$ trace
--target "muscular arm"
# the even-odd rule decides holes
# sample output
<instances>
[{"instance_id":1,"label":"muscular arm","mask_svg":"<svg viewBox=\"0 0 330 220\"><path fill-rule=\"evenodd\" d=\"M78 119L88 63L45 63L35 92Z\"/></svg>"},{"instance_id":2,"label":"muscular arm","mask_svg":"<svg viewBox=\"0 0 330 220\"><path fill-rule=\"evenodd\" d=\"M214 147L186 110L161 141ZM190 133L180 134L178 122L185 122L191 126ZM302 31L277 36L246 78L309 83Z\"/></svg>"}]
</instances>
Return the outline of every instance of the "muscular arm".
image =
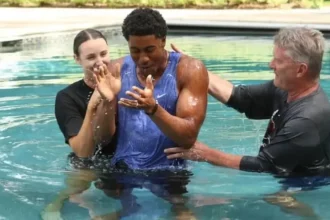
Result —
<instances>
[{"instance_id":1,"label":"muscular arm","mask_svg":"<svg viewBox=\"0 0 330 220\"><path fill-rule=\"evenodd\" d=\"M208 70L209 82L208 89L208 93L216 99L223 103L237 110L242 113L244 112L247 117L257 119L267 118L271 115L271 111L273 95L273 89L267 89L267 86L263 85L253 86L242 86L234 87L232 83L209 71ZM183 54L183 52L178 48L175 45L171 44L172 49L177 52Z\"/></svg>"},{"instance_id":2,"label":"muscular arm","mask_svg":"<svg viewBox=\"0 0 330 220\"><path fill-rule=\"evenodd\" d=\"M219 76L209 71L206 72L208 72L209 82L208 89L208 93L216 99L223 103L224 104L226 104L231 96L232 92L234 87L233 84L228 81L223 79ZM175 51L179 53L183 54L185 53L173 44L171 44L171 48Z\"/></svg>"},{"instance_id":3,"label":"muscular arm","mask_svg":"<svg viewBox=\"0 0 330 220\"><path fill-rule=\"evenodd\" d=\"M177 104L176 115L174 116L170 114L160 106L156 112L151 118L164 134L179 145L185 148L190 148L196 140L201 126L205 118L207 106L207 99L208 79L207 70L202 62L183 55L177 68L178 83L182 85Z\"/></svg>"}]
</instances>

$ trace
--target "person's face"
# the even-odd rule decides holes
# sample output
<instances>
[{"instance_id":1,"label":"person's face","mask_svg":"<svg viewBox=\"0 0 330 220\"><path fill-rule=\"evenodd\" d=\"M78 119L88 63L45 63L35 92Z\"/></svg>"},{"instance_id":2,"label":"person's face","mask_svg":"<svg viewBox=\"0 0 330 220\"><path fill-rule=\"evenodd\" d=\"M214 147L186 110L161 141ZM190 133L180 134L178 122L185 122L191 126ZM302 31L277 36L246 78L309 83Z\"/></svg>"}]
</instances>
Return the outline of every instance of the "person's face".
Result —
<instances>
[{"instance_id":1,"label":"person's face","mask_svg":"<svg viewBox=\"0 0 330 220\"><path fill-rule=\"evenodd\" d=\"M91 75L92 72L94 68L98 68L100 66L104 63L104 64L108 65L110 61L108 46L106 42L103 38L100 38L96 39L91 39L81 44L79 48L79 57L75 56L75 58L76 62L80 64L84 70L85 74L90 75Z\"/></svg>"},{"instance_id":2,"label":"person's face","mask_svg":"<svg viewBox=\"0 0 330 220\"><path fill-rule=\"evenodd\" d=\"M289 90L297 84L298 80L307 74L307 65L304 63L299 62L295 62L286 52L286 50L275 45L273 51L273 58L269 65L272 70L273 68L275 76L274 83L275 86L284 90Z\"/></svg>"},{"instance_id":3,"label":"person's face","mask_svg":"<svg viewBox=\"0 0 330 220\"><path fill-rule=\"evenodd\" d=\"M155 74L164 62L164 49L166 42L166 38L158 38L154 35L148 35L146 36L129 36L128 44L131 56L138 68L141 73L146 75L151 74Z\"/></svg>"}]
</instances>

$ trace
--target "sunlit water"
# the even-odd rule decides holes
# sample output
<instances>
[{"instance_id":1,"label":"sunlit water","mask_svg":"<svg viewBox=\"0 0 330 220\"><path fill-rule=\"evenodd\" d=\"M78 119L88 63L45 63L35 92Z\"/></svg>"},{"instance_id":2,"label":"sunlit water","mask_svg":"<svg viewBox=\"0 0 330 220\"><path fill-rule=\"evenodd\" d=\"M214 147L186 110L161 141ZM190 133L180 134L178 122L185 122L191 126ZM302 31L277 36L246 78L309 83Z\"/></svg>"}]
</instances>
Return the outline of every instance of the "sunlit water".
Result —
<instances>
[{"instance_id":1,"label":"sunlit water","mask_svg":"<svg viewBox=\"0 0 330 220\"><path fill-rule=\"evenodd\" d=\"M57 91L82 77L82 70L73 62L72 51L72 36L65 38L61 44L47 40L36 47L30 47L16 53L0 54L0 204L0 219L39 219L41 210L64 188L66 159L70 149L64 142L54 116L54 99ZM284 212L279 208L269 204L263 200L264 195L277 192L281 186L276 179L269 175L243 172L221 168L216 168L204 163L191 163L190 168L194 174L188 186L189 207L199 219L300 219L300 217ZM166 42L176 44L187 53L203 60L209 69L220 74L234 83L253 84L274 77L267 67L272 53L272 39L267 37L189 36L170 36ZM250 155L256 155L267 121L256 121L248 120L242 115L216 101L210 97L206 119L198 139L213 147L230 153ZM125 219L171 219L170 205L166 202L143 189L135 189L134 193L142 207L140 211ZM330 187L324 187L313 191L300 193L296 198L312 207L316 213L324 219L330 219L329 203ZM81 206L89 207L94 213L103 214L116 210L119 206L119 202L110 198L93 186L81 196L86 203ZM62 210L62 218L67 219L89 219L88 209L67 201ZM116 58L127 54L127 44L121 36L109 38L111 57ZM322 75L322 84L329 95L330 85L328 78L330 72L328 63L329 56L327 52Z\"/></svg>"}]
</instances>

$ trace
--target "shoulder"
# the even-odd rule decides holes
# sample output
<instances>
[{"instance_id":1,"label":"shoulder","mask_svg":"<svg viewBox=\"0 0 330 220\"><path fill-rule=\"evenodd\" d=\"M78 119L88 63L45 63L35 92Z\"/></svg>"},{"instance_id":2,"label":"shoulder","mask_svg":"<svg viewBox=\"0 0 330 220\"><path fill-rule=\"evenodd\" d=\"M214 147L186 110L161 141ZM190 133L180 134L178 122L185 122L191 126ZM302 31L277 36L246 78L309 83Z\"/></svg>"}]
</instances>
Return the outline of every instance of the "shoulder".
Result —
<instances>
[{"instance_id":1,"label":"shoulder","mask_svg":"<svg viewBox=\"0 0 330 220\"><path fill-rule=\"evenodd\" d=\"M292 103L287 113L289 118L291 118L286 124L287 129L290 129L290 131L295 131L295 132L315 135L319 135L322 139L330 133L330 104L324 92L320 89L313 94L307 97L303 98L295 103Z\"/></svg>"},{"instance_id":2,"label":"shoulder","mask_svg":"<svg viewBox=\"0 0 330 220\"><path fill-rule=\"evenodd\" d=\"M180 59L177 66L177 73L178 81L183 84L191 82L199 84L203 84L207 86L208 88L208 74L207 69L203 62L200 60L187 55L181 55Z\"/></svg>"},{"instance_id":3,"label":"shoulder","mask_svg":"<svg viewBox=\"0 0 330 220\"><path fill-rule=\"evenodd\" d=\"M79 80L68 85L62 89L57 92L57 96L65 96L71 93L72 93L78 89L79 89L79 87L81 84L83 80L81 80L83 79Z\"/></svg>"},{"instance_id":4,"label":"shoulder","mask_svg":"<svg viewBox=\"0 0 330 220\"><path fill-rule=\"evenodd\" d=\"M324 116L330 116L330 103L329 98L325 92L322 87L319 87L315 93L311 98L309 102L309 103L311 107L312 105L311 110L314 109L318 114L322 114ZM317 108L314 107L317 106ZM330 117L329 118L330 120Z\"/></svg>"},{"instance_id":5,"label":"shoulder","mask_svg":"<svg viewBox=\"0 0 330 220\"><path fill-rule=\"evenodd\" d=\"M177 66L178 70L186 72L190 72L192 70L193 71L203 73L203 71L207 71L205 66L203 62L200 60L190 56L186 55L182 54L184 55L181 55L180 59ZM191 70L190 71L186 71L189 70Z\"/></svg>"},{"instance_id":6,"label":"shoulder","mask_svg":"<svg viewBox=\"0 0 330 220\"><path fill-rule=\"evenodd\" d=\"M83 79L82 79L73 83L58 91L56 95L56 103L65 101L70 100L73 95L80 89L83 82Z\"/></svg>"},{"instance_id":7,"label":"shoulder","mask_svg":"<svg viewBox=\"0 0 330 220\"><path fill-rule=\"evenodd\" d=\"M55 108L59 110L65 108L68 104L73 102L72 94L72 90L71 92L68 87L66 88L61 90L56 94L55 101Z\"/></svg>"},{"instance_id":8,"label":"shoulder","mask_svg":"<svg viewBox=\"0 0 330 220\"><path fill-rule=\"evenodd\" d=\"M295 103L293 103L293 105L290 109L290 110L289 114L294 115L298 117L304 118L314 122L315 123L317 127L323 127L321 126L327 124L326 127L329 127L328 124L330 124L330 103L325 93L321 90L320 90L308 97L303 98Z\"/></svg>"}]
</instances>

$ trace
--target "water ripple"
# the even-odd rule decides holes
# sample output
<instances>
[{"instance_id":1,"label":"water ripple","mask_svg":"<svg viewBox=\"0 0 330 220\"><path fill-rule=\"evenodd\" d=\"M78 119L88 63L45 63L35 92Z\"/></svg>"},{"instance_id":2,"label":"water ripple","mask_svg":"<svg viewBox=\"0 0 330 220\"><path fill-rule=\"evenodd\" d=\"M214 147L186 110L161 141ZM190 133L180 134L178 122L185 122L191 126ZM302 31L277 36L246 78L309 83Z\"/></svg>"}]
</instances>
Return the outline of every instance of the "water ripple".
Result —
<instances>
[{"instance_id":1,"label":"water ripple","mask_svg":"<svg viewBox=\"0 0 330 220\"><path fill-rule=\"evenodd\" d=\"M68 154L71 150L65 143L54 116L54 100L56 93L70 83L82 78L82 70L72 59L72 41L66 41L61 44L48 42L35 48L27 48L16 53L0 54L0 160L0 197L8 202L3 202L0 219L36 219L44 206L63 188L68 172L65 168ZM289 219L288 214L267 204L262 200L265 194L277 192L281 186L272 176L255 173L249 173L211 166L205 163L189 162L189 168L194 174L188 185L190 204L201 219ZM208 69L236 84L241 83L246 84L259 83L274 77L268 65L272 55L272 39L268 37L222 36L169 36L166 41L174 44L187 53L203 61ZM217 149L234 154L256 155L267 121L246 120L245 116L227 107L210 97L206 119L200 133L199 140ZM144 219L151 216L163 216L169 209L161 199L152 196L145 190L137 190L136 193L144 208L134 219ZM322 188L323 192L317 191L304 195L308 204L313 206L326 219L330 219L330 213L326 205L330 190ZM120 36L108 39L111 59L128 54L127 42ZM328 50L324 62L324 71L321 76L323 86L327 94L330 94L330 64L326 62L330 55ZM86 219L86 213L69 203L68 209L62 214L71 219ZM104 199L105 195L100 193L92 201ZM11 209L18 205L21 211Z\"/></svg>"},{"instance_id":2,"label":"water ripple","mask_svg":"<svg viewBox=\"0 0 330 220\"><path fill-rule=\"evenodd\" d=\"M37 114L33 115L15 116L7 116L0 118L0 131L4 131L8 129L9 129L26 125L46 124L51 122L54 121L54 116L50 114ZM0 111L6 111L15 109L28 108L26 107L32 108L36 108L42 106L44 107L46 105L36 105L24 106L26 105L21 106L17 105L17 107L10 106L12 107L10 108L1 108L0 106Z\"/></svg>"}]
</instances>

